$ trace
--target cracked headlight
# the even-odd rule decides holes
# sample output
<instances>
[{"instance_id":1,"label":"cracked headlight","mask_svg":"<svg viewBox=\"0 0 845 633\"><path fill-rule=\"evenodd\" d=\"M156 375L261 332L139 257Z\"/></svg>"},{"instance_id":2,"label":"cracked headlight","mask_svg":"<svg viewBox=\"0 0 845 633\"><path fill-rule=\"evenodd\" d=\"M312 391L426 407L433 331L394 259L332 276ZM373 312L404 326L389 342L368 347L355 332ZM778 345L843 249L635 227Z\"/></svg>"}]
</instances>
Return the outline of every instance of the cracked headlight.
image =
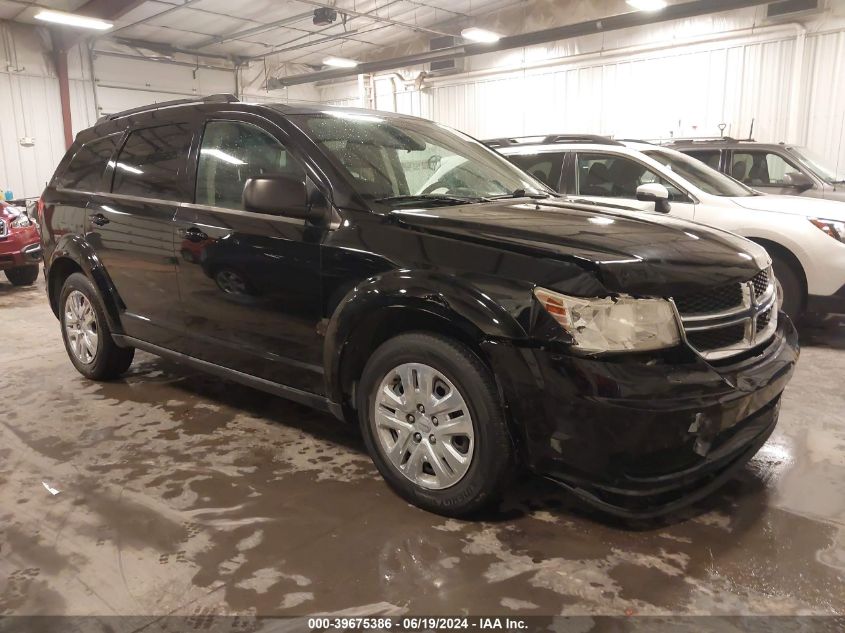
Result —
<instances>
[{"instance_id":1,"label":"cracked headlight","mask_svg":"<svg viewBox=\"0 0 845 633\"><path fill-rule=\"evenodd\" d=\"M606 352L645 351L671 347L680 343L680 333L674 309L669 301L661 299L640 299L624 295L614 297L592 298L572 297L538 287L534 291L534 295L547 313L571 336L576 347L586 352Z\"/></svg>"}]
</instances>

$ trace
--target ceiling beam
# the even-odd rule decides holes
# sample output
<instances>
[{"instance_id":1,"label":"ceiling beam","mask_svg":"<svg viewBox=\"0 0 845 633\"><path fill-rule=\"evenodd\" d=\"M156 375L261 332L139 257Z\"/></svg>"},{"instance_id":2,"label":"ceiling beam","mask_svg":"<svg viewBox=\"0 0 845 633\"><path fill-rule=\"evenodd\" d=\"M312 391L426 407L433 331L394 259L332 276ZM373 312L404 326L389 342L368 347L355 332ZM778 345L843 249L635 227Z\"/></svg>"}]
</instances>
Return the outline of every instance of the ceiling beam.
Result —
<instances>
[{"instance_id":1,"label":"ceiling beam","mask_svg":"<svg viewBox=\"0 0 845 633\"><path fill-rule=\"evenodd\" d=\"M135 26L143 24L153 19L155 19L181 9L189 8L193 5L201 1L202 0L187 0L181 4L175 5L168 3L158 2L161 4L165 4L169 7L156 13L117 28L101 35L104 37L108 37L112 36L116 33Z\"/></svg>"},{"instance_id":2,"label":"ceiling beam","mask_svg":"<svg viewBox=\"0 0 845 633\"><path fill-rule=\"evenodd\" d=\"M201 41L192 47L196 49L201 49L205 47L259 34L279 27L284 26L312 17L313 11L309 11L281 19L276 21L214 37Z\"/></svg>"},{"instance_id":3,"label":"ceiling beam","mask_svg":"<svg viewBox=\"0 0 845 633\"><path fill-rule=\"evenodd\" d=\"M267 84L268 90L364 74L398 69L427 63L525 47L627 28L650 25L663 22L767 4L770 0L692 0L684 3L670 5L657 12L636 11L528 33L504 37L494 44L469 43L442 49L382 60L362 62L352 69L332 69L268 79ZM309 2L312 0L296 0L302 2Z\"/></svg>"}]
</instances>

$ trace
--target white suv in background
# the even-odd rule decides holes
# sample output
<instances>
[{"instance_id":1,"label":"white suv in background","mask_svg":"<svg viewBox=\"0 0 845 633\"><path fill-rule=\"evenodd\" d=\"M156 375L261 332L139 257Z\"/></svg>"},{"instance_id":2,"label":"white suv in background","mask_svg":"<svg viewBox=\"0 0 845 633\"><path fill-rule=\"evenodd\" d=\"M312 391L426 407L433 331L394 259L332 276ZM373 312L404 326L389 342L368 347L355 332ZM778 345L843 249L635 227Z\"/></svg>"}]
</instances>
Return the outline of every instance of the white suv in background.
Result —
<instances>
[{"instance_id":1,"label":"white suv in background","mask_svg":"<svg viewBox=\"0 0 845 633\"><path fill-rule=\"evenodd\" d=\"M604 137L588 135L554 135L543 137L493 139L485 142L524 170L563 194L604 203L612 202L649 212L660 211L737 233L763 245L772 257L775 275L780 285L784 311L795 319L804 312L827 313L845 313L845 203L791 196L762 194L680 152L665 147L637 141L617 141Z\"/></svg>"}]
</instances>

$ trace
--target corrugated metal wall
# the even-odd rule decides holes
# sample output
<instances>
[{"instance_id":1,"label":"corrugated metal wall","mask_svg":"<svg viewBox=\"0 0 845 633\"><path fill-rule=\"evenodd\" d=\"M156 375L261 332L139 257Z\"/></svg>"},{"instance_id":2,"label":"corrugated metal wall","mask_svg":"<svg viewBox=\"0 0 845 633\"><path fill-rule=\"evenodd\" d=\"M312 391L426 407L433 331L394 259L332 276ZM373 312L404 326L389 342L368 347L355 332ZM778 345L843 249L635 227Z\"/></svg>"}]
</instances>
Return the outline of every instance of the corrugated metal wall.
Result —
<instances>
[{"instance_id":1,"label":"corrugated metal wall","mask_svg":"<svg viewBox=\"0 0 845 633\"><path fill-rule=\"evenodd\" d=\"M0 72L0 130L0 188L10 190L18 197L38 195L51 175L55 166L64 154L64 140L57 82L55 78L4 72ZM32 137L36 143L31 147L24 147L19 143L22 137Z\"/></svg>"},{"instance_id":2,"label":"corrugated metal wall","mask_svg":"<svg viewBox=\"0 0 845 633\"><path fill-rule=\"evenodd\" d=\"M601 40L593 37L469 59L467 74L427 82L423 91L392 76L376 77L365 93L374 107L432 118L480 137L538 134L557 131L578 131L644 138L659 138L673 135L716 135L719 123L726 123L726 134L746 136L753 120L756 139L805 143L832 163L845 164L845 28L839 23L810 22L806 36L794 24L748 29L748 15L740 14L732 21L718 23L723 35L690 21L654 29L630 29ZM43 43L32 28L8 24L0 29L0 36L14 44L14 57L0 67L0 185L20 196L37 196L64 153L57 81ZM78 50L69 55L74 133L94 123L99 114L183 96L235 91L235 76L233 70L175 65L98 53L92 62L96 85L91 79L87 51ZM354 81L320 87L302 86L294 93L258 93L264 79L258 66L241 75L241 86L256 99L290 99L359 106L358 84ZM34 147L22 147L18 140L26 135L35 138Z\"/></svg>"},{"instance_id":3,"label":"corrugated metal wall","mask_svg":"<svg viewBox=\"0 0 845 633\"><path fill-rule=\"evenodd\" d=\"M845 76L845 30L808 37L807 40L802 75L804 86L800 107L807 114L801 118L800 140L830 161L833 166L845 167Z\"/></svg>"},{"instance_id":4,"label":"corrugated metal wall","mask_svg":"<svg viewBox=\"0 0 845 633\"><path fill-rule=\"evenodd\" d=\"M658 138L681 134L719 134L719 123L727 124L726 133L734 136L746 134L753 118L757 136L782 140L787 132L793 42L788 39L763 43L722 45L709 50L667 51L658 54L564 65L551 69L528 71L431 88L432 114L435 119L480 137L537 134L561 131L580 131L625 137Z\"/></svg>"},{"instance_id":5,"label":"corrugated metal wall","mask_svg":"<svg viewBox=\"0 0 845 633\"><path fill-rule=\"evenodd\" d=\"M476 72L428 83L428 89L400 91L395 98L383 89L393 84L376 78L374 98L376 108L426 116L480 138L560 132L600 133L618 137L652 139L680 136L719 135L719 123L726 124L725 134L745 138L753 125L755 139L806 144L833 164L845 164L845 30L806 35L802 59L800 54L800 30L788 25L759 29L727 40L716 35L682 46L679 39L654 51L633 53L604 51L599 54L574 55L572 62L549 62L537 68L516 71ZM338 105L357 105L357 86L350 82L322 88L323 100ZM796 58L802 71L793 72Z\"/></svg>"},{"instance_id":6,"label":"corrugated metal wall","mask_svg":"<svg viewBox=\"0 0 845 633\"><path fill-rule=\"evenodd\" d=\"M11 190L16 197L33 197L39 195L65 151L65 146L58 84L44 34L29 26L10 23L0 23L0 120L0 190ZM87 52L76 47L68 56L71 109L74 133L92 124L95 118L94 93L87 61ZM27 137L35 140L32 146L23 146L20 140Z\"/></svg>"}]
</instances>

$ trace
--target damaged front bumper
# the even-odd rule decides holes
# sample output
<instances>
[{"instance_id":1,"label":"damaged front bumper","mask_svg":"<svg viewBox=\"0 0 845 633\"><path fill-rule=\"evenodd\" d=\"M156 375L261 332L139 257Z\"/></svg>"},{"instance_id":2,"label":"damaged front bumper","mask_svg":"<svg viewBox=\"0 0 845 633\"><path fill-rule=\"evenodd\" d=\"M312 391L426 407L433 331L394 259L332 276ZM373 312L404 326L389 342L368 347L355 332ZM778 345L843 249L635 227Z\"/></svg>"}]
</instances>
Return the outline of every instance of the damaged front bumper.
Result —
<instances>
[{"instance_id":1,"label":"damaged front bumper","mask_svg":"<svg viewBox=\"0 0 845 633\"><path fill-rule=\"evenodd\" d=\"M549 350L492 345L487 349L499 375L523 457L533 470L565 487L578 497L608 513L625 518L650 518L670 513L706 497L722 485L756 453L772 433L777 422L781 393L790 379L798 356L797 334L791 322L784 316L774 337L763 347L729 364L710 364L688 350L677 350L667 354L586 358Z\"/></svg>"}]
</instances>

